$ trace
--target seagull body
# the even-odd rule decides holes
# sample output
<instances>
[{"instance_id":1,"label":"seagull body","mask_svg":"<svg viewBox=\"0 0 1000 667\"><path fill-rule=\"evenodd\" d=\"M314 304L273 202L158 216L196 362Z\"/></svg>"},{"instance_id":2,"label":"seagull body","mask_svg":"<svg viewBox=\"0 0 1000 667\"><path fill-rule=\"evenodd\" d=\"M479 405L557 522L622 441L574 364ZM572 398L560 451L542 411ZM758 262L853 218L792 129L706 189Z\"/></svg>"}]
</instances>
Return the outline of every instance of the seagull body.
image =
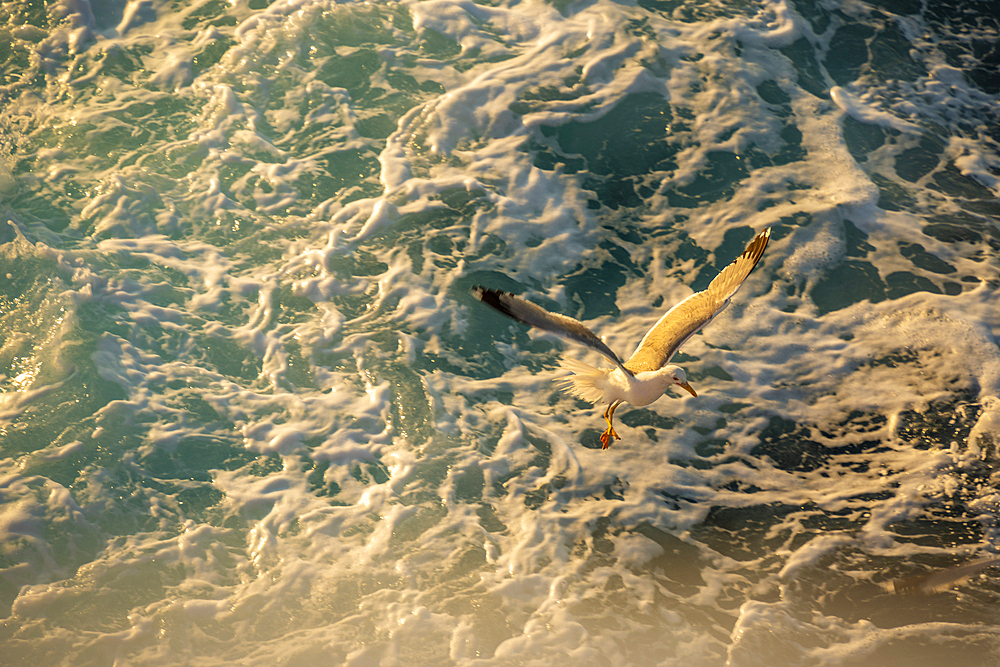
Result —
<instances>
[{"instance_id":1,"label":"seagull body","mask_svg":"<svg viewBox=\"0 0 1000 667\"><path fill-rule=\"evenodd\" d=\"M638 407L648 405L664 394L670 386L677 385L697 397L695 390L688 384L684 370L668 363L681 345L723 311L761 258L770 237L770 228L759 233L739 256L716 276L705 290L691 295L666 312L645 335L631 356L624 362L592 331L576 319L550 312L513 294L477 286L471 291L474 297L515 320L577 342L600 353L613 363L612 367L598 368L574 359L565 359L561 365L575 374L558 381L566 392L594 404L608 402L604 415L607 427L600 437L604 449L608 448L612 439L620 439L613 427L613 412L624 402Z\"/></svg>"}]
</instances>

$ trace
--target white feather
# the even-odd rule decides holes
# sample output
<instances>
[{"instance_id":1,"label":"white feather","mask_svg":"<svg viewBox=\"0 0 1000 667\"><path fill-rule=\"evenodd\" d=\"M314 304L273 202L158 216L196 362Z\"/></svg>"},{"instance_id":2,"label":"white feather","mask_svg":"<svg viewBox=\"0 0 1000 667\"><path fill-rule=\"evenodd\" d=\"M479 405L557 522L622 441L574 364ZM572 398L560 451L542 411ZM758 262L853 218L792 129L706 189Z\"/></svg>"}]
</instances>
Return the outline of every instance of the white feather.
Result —
<instances>
[{"instance_id":1,"label":"white feather","mask_svg":"<svg viewBox=\"0 0 1000 667\"><path fill-rule=\"evenodd\" d=\"M563 358L560 365L575 374L556 381L564 391L583 400L596 404L603 400L607 389L609 369L600 369L575 359Z\"/></svg>"}]
</instances>

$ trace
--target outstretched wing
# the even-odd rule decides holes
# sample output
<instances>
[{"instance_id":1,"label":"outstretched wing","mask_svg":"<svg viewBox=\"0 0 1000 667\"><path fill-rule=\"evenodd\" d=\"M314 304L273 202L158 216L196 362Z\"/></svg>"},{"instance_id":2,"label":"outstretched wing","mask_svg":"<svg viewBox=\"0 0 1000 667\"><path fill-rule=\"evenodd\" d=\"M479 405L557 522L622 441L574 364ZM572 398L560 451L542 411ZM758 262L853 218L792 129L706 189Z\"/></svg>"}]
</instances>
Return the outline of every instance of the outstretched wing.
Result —
<instances>
[{"instance_id":1,"label":"outstretched wing","mask_svg":"<svg viewBox=\"0 0 1000 667\"><path fill-rule=\"evenodd\" d=\"M691 295L673 307L647 332L632 355L623 365L633 373L657 370L668 362L684 342L706 325L728 306L730 300L758 263L769 241L770 227L757 235L737 258L717 275L705 290Z\"/></svg>"},{"instance_id":2,"label":"outstretched wing","mask_svg":"<svg viewBox=\"0 0 1000 667\"><path fill-rule=\"evenodd\" d=\"M563 315L552 313L511 293L487 288L475 285L472 290L472 296L517 321L530 326L544 330L574 341L599 352L619 367L625 368L617 355L595 334L578 320Z\"/></svg>"}]
</instances>

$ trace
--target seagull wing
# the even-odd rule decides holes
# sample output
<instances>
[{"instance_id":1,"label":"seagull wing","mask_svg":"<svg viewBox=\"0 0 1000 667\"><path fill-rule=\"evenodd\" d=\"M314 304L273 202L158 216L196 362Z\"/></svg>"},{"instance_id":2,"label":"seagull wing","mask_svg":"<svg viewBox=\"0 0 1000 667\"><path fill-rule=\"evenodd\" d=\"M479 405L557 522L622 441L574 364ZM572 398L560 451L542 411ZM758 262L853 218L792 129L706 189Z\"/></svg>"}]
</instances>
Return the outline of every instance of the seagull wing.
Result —
<instances>
[{"instance_id":1,"label":"seagull wing","mask_svg":"<svg viewBox=\"0 0 1000 667\"><path fill-rule=\"evenodd\" d=\"M757 235L737 258L717 275L705 290L691 295L674 306L647 332L630 358L623 365L633 373L657 370L668 362L684 342L706 325L728 306L729 302L759 261L769 241L770 227Z\"/></svg>"},{"instance_id":2,"label":"seagull wing","mask_svg":"<svg viewBox=\"0 0 1000 667\"><path fill-rule=\"evenodd\" d=\"M595 334L578 320L550 312L511 293L477 286L472 289L472 295L479 300L504 314L521 323L553 333L557 335L577 342L602 354L617 366L624 368L622 363L615 353Z\"/></svg>"},{"instance_id":3,"label":"seagull wing","mask_svg":"<svg viewBox=\"0 0 1000 667\"><path fill-rule=\"evenodd\" d=\"M927 576L899 579L889 582L883 586L890 592L899 593L917 593L928 594L945 591L986 568L1000 564L1000 558L988 558L959 566L938 570Z\"/></svg>"}]
</instances>

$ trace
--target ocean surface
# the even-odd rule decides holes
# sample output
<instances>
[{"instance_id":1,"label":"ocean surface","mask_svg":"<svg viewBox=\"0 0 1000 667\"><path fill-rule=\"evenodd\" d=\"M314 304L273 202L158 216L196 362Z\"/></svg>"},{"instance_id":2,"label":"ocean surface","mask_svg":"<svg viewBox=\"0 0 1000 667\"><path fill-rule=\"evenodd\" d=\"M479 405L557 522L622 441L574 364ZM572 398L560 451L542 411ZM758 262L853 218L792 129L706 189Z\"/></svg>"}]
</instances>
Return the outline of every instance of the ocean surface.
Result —
<instances>
[{"instance_id":1,"label":"ocean surface","mask_svg":"<svg viewBox=\"0 0 1000 667\"><path fill-rule=\"evenodd\" d=\"M1000 566L932 588L926 576L1000 555L1000 14L996 0L450 0L343 2L328 0L4 0L0 5L0 663L6 666L550 666L907 667L1000 665ZM564 355L597 364L599 355L510 321L470 297L473 284L509 290L587 323L624 357L667 308L706 284L768 225L773 240L730 307L676 355L699 397L671 392L648 407L617 410L619 441L601 452L602 410L556 390Z\"/></svg>"}]
</instances>

